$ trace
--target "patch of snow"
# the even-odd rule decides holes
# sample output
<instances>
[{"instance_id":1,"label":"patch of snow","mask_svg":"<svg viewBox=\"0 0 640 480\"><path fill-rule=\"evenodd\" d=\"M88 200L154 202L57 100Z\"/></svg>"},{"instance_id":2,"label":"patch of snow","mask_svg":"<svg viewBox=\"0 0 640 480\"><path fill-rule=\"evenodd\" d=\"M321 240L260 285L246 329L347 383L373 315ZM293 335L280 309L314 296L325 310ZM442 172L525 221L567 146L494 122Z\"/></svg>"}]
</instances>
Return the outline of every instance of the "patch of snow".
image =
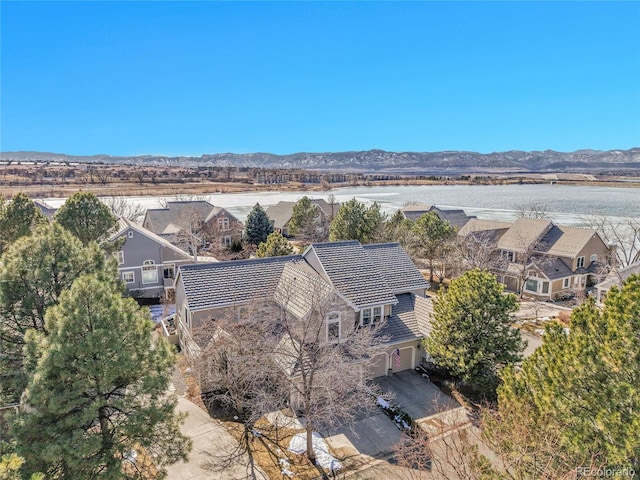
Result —
<instances>
[{"instance_id":1,"label":"patch of snow","mask_svg":"<svg viewBox=\"0 0 640 480\"><path fill-rule=\"evenodd\" d=\"M284 468L286 468L290 466L288 459L284 458L280 458L279 460L279 464Z\"/></svg>"},{"instance_id":2,"label":"patch of snow","mask_svg":"<svg viewBox=\"0 0 640 480\"><path fill-rule=\"evenodd\" d=\"M543 329L535 329L535 333L541 336L545 334L545 330Z\"/></svg>"},{"instance_id":3,"label":"patch of snow","mask_svg":"<svg viewBox=\"0 0 640 480\"><path fill-rule=\"evenodd\" d=\"M294 477L294 473L290 470L286 468L285 468L281 470L282 475L289 477Z\"/></svg>"},{"instance_id":4,"label":"patch of snow","mask_svg":"<svg viewBox=\"0 0 640 480\"><path fill-rule=\"evenodd\" d=\"M316 464L330 471L335 471L339 470L343 467L340 462L328 452L328 447L325 441L321 435L313 431L312 448L316 457ZM292 452L298 454L306 453L306 433L302 432L293 436L290 442L289 449Z\"/></svg>"},{"instance_id":5,"label":"patch of snow","mask_svg":"<svg viewBox=\"0 0 640 480\"><path fill-rule=\"evenodd\" d=\"M376 404L382 407L382 408L389 409L390 407L390 405L388 401L387 401L383 398L378 396L376 402L378 403Z\"/></svg>"}]
</instances>

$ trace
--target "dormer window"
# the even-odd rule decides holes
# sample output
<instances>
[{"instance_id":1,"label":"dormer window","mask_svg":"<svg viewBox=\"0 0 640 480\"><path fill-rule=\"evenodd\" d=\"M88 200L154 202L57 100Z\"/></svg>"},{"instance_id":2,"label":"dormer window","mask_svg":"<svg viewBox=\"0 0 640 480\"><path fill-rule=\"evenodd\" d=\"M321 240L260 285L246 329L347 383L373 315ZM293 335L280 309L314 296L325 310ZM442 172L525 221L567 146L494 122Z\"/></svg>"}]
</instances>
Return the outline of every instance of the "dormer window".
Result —
<instances>
[{"instance_id":1,"label":"dormer window","mask_svg":"<svg viewBox=\"0 0 640 480\"><path fill-rule=\"evenodd\" d=\"M382 319L383 306L376 306L362 309L360 313L360 326L364 326L379 323Z\"/></svg>"}]
</instances>

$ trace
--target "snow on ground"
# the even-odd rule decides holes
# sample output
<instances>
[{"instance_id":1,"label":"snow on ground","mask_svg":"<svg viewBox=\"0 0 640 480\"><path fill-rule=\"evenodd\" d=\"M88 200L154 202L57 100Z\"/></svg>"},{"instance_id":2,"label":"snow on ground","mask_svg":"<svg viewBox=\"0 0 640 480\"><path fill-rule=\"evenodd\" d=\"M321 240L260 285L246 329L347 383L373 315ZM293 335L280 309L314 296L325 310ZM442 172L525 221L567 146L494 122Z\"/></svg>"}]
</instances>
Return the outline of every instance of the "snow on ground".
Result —
<instances>
[{"instance_id":1,"label":"snow on ground","mask_svg":"<svg viewBox=\"0 0 640 480\"><path fill-rule=\"evenodd\" d=\"M340 462L330 454L329 455L328 447L324 439L320 434L313 432L312 447L316 457L316 463L327 470L334 471L340 470L342 466ZM292 437L289 448L290 451L297 454L301 454L306 452L306 432L296 434Z\"/></svg>"}]
</instances>

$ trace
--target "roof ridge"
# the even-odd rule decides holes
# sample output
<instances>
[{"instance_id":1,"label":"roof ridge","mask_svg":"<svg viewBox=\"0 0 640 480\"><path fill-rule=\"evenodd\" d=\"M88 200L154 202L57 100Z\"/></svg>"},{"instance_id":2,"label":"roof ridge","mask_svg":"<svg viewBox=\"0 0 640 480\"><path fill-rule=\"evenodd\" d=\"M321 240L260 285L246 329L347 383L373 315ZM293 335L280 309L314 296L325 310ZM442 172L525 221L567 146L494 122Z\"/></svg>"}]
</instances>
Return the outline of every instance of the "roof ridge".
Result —
<instances>
[{"instance_id":1,"label":"roof ridge","mask_svg":"<svg viewBox=\"0 0 640 480\"><path fill-rule=\"evenodd\" d=\"M254 258L238 260L231 260L208 263L197 263L181 266L181 269L185 269L189 270L214 266L220 268L227 266L234 265L234 266L258 263L282 262L284 261L302 259L302 256L298 254L281 256L261 258Z\"/></svg>"}]
</instances>

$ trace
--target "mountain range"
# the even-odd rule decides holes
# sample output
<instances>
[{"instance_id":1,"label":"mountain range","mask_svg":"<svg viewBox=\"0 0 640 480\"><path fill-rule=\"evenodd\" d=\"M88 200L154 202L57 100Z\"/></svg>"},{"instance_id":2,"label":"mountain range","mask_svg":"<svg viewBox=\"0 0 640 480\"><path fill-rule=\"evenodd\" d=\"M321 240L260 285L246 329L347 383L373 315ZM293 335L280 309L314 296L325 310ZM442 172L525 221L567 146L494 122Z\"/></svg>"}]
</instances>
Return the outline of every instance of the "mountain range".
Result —
<instances>
[{"instance_id":1,"label":"mountain range","mask_svg":"<svg viewBox=\"0 0 640 480\"><path fill-rule=\"evenodd\" d=\"M227 153L205 154L199 157L150 155L128 156L114 156L101 154L89 156L78 156L54 153L21 151L15 152L0 152L0 162L33 162L98 163L135 165L248 167L259 168L295 168L315 170L410 173L435 173L530 172L627 172L640 171L640 146L626 150L580 150L573 152L559 152L551 150L526 152L517 150L484 154L475 152L461 151L419 152L391 152L380 150L314 153L305 152L283 155L264 153L253 153L241 154Z\"/></svg>"}]
</instances>

